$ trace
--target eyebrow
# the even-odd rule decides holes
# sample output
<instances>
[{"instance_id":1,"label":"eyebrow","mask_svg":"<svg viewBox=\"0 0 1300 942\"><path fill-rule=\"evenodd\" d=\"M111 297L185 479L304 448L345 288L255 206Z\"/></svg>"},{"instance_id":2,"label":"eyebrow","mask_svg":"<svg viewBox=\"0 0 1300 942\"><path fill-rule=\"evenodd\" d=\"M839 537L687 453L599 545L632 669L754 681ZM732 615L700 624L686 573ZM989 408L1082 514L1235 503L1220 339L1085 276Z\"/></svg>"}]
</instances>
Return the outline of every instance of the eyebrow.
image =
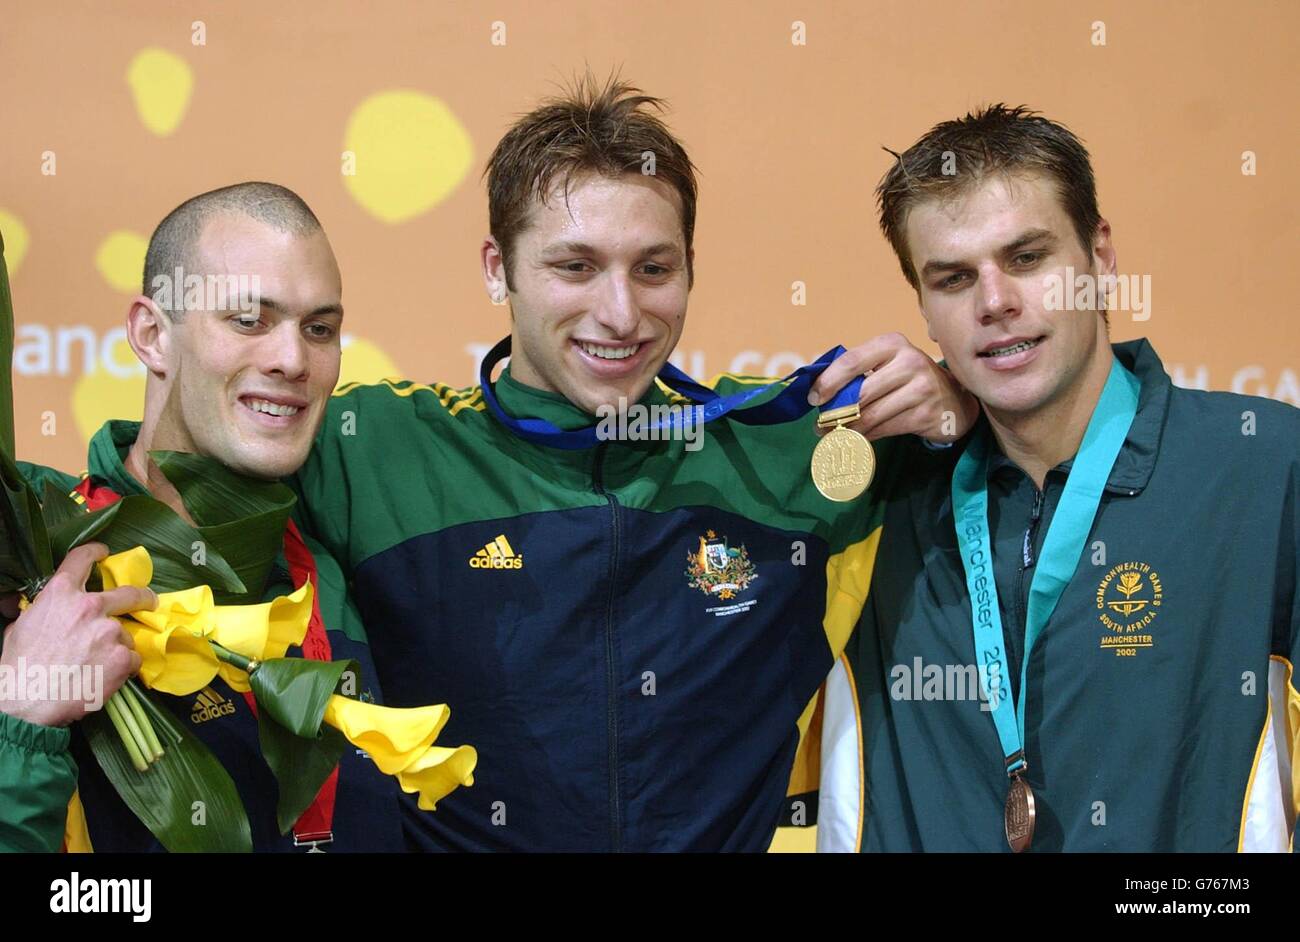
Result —
<instances>
[{"instance_id":1,"label":"eyebrow","mask_svg":"<svg viewBox=\"0 0 1300 942\"><path fill-rule=\"evenodd\" d=\"M269 309L282 316L289 316L290 312L287 306L273 298L263 296L258 299L261 306ZM312 317L334 315L343 316L343 308L341 304L327 304L310 311L307 316Z\"/></svg>"},{"instance_id":2,"label":"eyebrow","mask_svg":"<svg viewBox=\"0 0 1300 942\"><path fill-rule=\"evenodd\" d=\"M1021 249L1030 244L1041 241L1055 243L1056 237L1052 230L1042 229L1034 229L1028 231L1001 249L999 254L1006 256L1013 255Z\"/></svg>"},{"instance_id":3,"label":"eyebrow","mask_svg":"<svg viewBox=\"0 0 1300 942\"><path fill-rule=\"evenodd\" d=\"M542 254L546 255L563 254L571 254L590 255L595 254L595 249L588 244L579 242L559 242L547 246L542 250Z\"/></svg>"},{"instance_id":4,"label":"eyebrow","mask_svg":"<svg viewBox=\"0 0 1300 942\"><path fill-rule=\"evenodd\" d=\"M681 250L676 244L664 242L651 246L644 250L642 254L645 256L660 255L681 255Z\"/></svg>"},{"instance_id":5,"label":"eyebrow","mask_svg":"<svg viewBox=\"0 0 1300 942\"><path fill-rule=\"evenodd\" d=\"M596 248L588 243L578 242L557 242L543 248L541 254L545 256L564 254L571 254L593 256L600 254ZM681 255L681 249L672 242L663 242L648 247L640 252L641 257L665 254Z\"/></svg>"},{"instance_id":6,"label":"eyebrow","mask_svg":"<svg viewBox=\"0 0 1300 942\"><path fill-rule=\"evenodd\" d=\"M1013 255L1026 246L1039 241L1046 241L1053 245L1057 240L1055 234L1050 230L1040 228L1026 231L1011 242L1001 247L997 254L1002 257ZM961 261L935 260L930 260L923 266L921 274L923 279L935 274L946 271L959 270L969 267L967 263Z\"/></svg>"}]
</instances>

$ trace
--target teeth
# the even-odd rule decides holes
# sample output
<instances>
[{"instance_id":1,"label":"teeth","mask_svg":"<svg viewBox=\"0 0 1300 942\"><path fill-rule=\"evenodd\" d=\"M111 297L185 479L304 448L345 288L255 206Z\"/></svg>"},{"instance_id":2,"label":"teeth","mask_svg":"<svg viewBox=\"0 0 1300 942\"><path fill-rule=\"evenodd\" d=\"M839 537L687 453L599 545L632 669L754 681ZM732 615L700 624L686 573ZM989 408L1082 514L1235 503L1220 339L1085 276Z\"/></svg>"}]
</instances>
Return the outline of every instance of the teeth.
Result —
<instances>
[{"instance_id":1,"label":"teeth","mask_svg":"<svg viewBox=\"0 0 1300 942\"><path fill-rule=\"evenodd\" d=\"M1025 341L1006 347L992 350L979 354L982 357L995 357L1008 355L1018 353L1032 348L1037 345L1038 341L1035 340L1031 341Z\"/></svg>"},{"instance_id":2,"label":"teeth","mask_svg":"<svg viewBox=\"0 0 1300 942\"><path fill-rule=\"evenodd\" d=\"M580 342L581 348L590 355L606 359L618 360L626 358L636 353L639 348L640 344L624 347L613 347L599 346L585 342Z\"/></svg>"},{"instance_id":3,"label":"teeth","mask_svg":"<svg viewBox=\"0 0 1300 942\"><path fill-rule=\"evenodd\" d=\"M261 399L246 399L245 404L254 411L284 417L295 415L301 408L296 406L277 404Z\"/></svg>"}]
</instances>

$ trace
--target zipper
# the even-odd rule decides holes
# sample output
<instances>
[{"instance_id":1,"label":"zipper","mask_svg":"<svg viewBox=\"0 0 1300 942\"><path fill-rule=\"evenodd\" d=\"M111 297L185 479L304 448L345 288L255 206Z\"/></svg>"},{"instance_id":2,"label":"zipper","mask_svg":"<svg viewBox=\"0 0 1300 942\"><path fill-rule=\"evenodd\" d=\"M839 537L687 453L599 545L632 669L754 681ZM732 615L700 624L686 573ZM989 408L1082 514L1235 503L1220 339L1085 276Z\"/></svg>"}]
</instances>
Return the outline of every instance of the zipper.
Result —
<instances>
[{"instance_id":1,"label":"zipper","mask_svg":"<svg viewBox=\"0 0 1300 942\"><path fill-rule=\"evenodd\" d=\"M1035 486L1035 495L1030 518L1022 542L1022 564L1017 575L1016 600L1020 636L1022 640L1021 661L1024 657L1023 642L1027 628L1027 593L1025 573L1035 565L1034 540L1042 513L1045 496L1046 479L1042 491ZM1016 677L1011 678L1014 682L1018 676L1016 669L1008 665ZM1019 692L1013 687L1013 695L1019 697Z\"/></svg>"},{"instance_id":2,"label":"zipper","mask_svg":"<svg viewBox=\"0 0 1300 942\"><path fill-rule=\"evenodd\" d=\"M621 548L621 526L618 500L603 488L603 464L607 443L601 443L597 447L593 470L593 486L595 493L606 498L611 512L611 533L612 547L609 565L609 590L606 609L605 629L607 677L607 738L609 746L608 758L610 771L609 791L610 801L611 851L617 853L622 851L620 796L618 780L617 687L614 647L614 608L619 556Z\"/></svg>"},{"instance_id":3,"label":"zipper","mask_svg":"<svg viewBox=\"0 0 1300 942\"><path fill-rule=\"evenodd\" d=\"M1031 513L1030 521L1025 533L1022 548L1022 572L1034 565L1035 561L1033 543L1036 530L1041 516L1044 500L1044 490L1035 489L1035 497Z\"/></svg>"}]
</instances>

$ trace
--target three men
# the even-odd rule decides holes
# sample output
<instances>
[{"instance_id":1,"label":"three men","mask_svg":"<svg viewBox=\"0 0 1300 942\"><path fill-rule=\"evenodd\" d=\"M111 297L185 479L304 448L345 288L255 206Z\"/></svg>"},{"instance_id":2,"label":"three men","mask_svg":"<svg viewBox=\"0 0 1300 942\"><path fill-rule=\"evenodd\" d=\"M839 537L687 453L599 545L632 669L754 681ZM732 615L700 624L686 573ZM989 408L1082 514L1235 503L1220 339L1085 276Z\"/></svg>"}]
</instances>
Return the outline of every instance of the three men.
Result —
<instances>
[{"instance_id":1,"label":"three men","mask_svg":"<svg viewBox=\"0 0 1300 942\"><path fill-rule=\"evenodd\" d=\"M1300 538L1300 411L1267 399L1175 389L1146 340L1111 345L1106 310L1060 310L1052 299L1075 289L1073 272L1100 280L1118 272L1110 225L1100 216L1088 153L1069 130L1029 111L996 106L935 127L900 156L879 187L881 222L951 372L982 401L984 415L959 456L935 457L924 475L885 469L883 532L863 618L827 685L818 844L823 850L1080 850L1185 851L1287 850L1292 844L1300 792L1300 702L1293 671L1300 649L1297 561Z\"/></svg>"},{"instance_id":2,"label":"three men","mask_svg":"<svg viewBox=\"0 0 1300 942\"><path fill-rule=\"evenodd\" d=\"M793 758L828 668L819 839L824 849L1286 849L1294 832L1300 704L1289 668L1297 655L1297 413L1269 401L1174 390L1147 344L1108 344L1105 313L1050 310L1051 278L1116 273L1109 226L1099 215L1087 152L1062 126L1000 106L938 127L902 156L881 187L882 222L953 374L983 402L985 415L962 450L938 453L909 438L880 442L878 483L857 502L834 505L813 488L808 469L816 419L748 425L742 408L708 425L702 449L678 437L611 440L596 431L603 410L713 402L662 369L682 332L694 268L695 179L688 156L633 88L588 85L521 118L489 162L490 235L480 252L488 294L512 306L511 361L498 380L466 390L401 382L344 389L325 405L337 375L338 275L318 222L279 188L233 187L181 206L156 234L148 272L191 263L211 273L261 272L264 297L258 314L180 319L143 297L131 309L131 344L152 373L143 426L112 422L94 440L86 494L147 488L182 508L146 456L151 447L198 451L264 478L293 473L320 424L315 448L295 479L303 525L329 551L315 553L332 641L364 642L364 618L389 702L401 707L446 698L457 705L447 733L483 749L476 788L450 796L433 816L407 809L408 844L419 849L763 850L777 824ZM898 337L850 350L821 374L812 398L825 403L865 369L859 427L871 437L953 438L971 424L971 406L948 376ZM335 846L397 847L391 782L350 781L348 757L336 801L357 803ZM97 847L147 847L140 825L112 818L115 796L85 768L80 785ZM246 725L212 747L236 763L254 747ZM258 848L287 849L293 842L253 822ZM723 377L713 390L724 400L761 382ZM100 599L90 617L100 629L125 600ZM124 674L131 658L116 648L95 654ZM1252 492L1222 501L1249 473ZM944 154L956 154L958 175L941 172ZM641 173L646 150L656 154L656 174ZM949 679L979 678L958 697ZM250 772L244 796L269 787Z\"/></svg>"}]
</instances>

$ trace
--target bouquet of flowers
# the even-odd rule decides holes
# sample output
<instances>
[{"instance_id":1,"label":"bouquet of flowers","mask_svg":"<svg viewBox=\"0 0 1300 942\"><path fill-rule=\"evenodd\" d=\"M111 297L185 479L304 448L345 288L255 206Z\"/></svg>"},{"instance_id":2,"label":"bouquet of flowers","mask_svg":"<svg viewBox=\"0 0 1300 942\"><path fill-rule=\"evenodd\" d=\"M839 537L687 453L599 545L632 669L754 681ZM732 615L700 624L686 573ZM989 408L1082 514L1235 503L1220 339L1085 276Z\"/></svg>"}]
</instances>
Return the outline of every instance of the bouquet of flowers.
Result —
<instances>
[{"instance_id":1,"label":"bouquet of flowers","mask_svg":"<svg viewBox=\"0 0 1300 942\"><path fill-rule=\"evenodd\" d=\"M312 583L306 582L291 594L262 601L270 570L279 553L295 495L281 484L240 477L215 461L191 454L156 452L150 455L181 496L192 525L165 504L147 496L128 496L94 512L48 483L38 496L15 465L12 384L13 312L0 237L0 488L0 593L20 593L20 605L33 600L70 550L92 540L106 544L112 555L99 563L88 587L149 586L159 595L156 610L132 612L121 619L143 661L140 673L80 723L98 763L126 804L169 851L249 851L252 842L247 816L229 773L195 735L157 702L153 691L176 695L194 694L219 675L234 689L255 697L262 754L280 785L276 816L284 834L313 800L350 742L365 752L427 811L459 785L470 785L477 758L474 748L433 746L450 713L444 704L398 710L350 698L344 678L357 672L356 663L285 657L290 646L302 644L312 610ZM193 826L196 801L203 802L205 826Z\"/></svg>"}]
</instances>

